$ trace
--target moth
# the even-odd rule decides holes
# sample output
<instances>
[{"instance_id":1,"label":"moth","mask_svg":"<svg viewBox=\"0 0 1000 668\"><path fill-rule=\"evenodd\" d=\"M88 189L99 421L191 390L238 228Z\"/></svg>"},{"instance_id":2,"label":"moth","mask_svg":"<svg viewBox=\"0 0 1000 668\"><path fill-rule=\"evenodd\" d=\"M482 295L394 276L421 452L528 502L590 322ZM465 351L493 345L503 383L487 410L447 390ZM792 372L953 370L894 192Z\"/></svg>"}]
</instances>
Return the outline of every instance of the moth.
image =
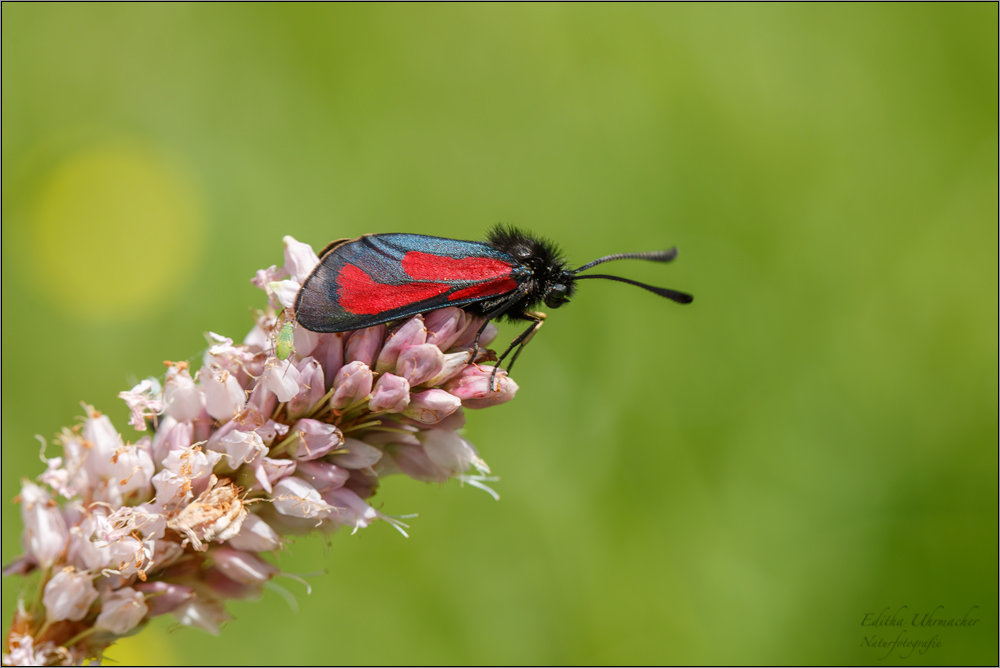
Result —
<instances>
[{"instance_id":1,"label":"moth","mask_svg":"<svg viewBox=\"0 0 1000 668\"><path fill-rule=\"evenodd\" d=\"M498 359L491 378L492 389L497 369L513 351L508 371L545 320L546 314L535 310L542 303L552 310L565 305L575 293L579 279L606 279L634 285L683 305L694 301L690 294L605 274L579 274L605 262L632 259L669 263L677 257L677 247L659 251L606 255L572 270L555 243L513 227L495 226L482 243L406 233L374 234L331 242L320 254L320 261L302 285L296 297L293 316L302 327L315 332L344 332L386 323L452 305L484 319L473 344L472 361L479 349L479 339L489 321L499 318L530 323Z\"/></svg>"}]
</instances>

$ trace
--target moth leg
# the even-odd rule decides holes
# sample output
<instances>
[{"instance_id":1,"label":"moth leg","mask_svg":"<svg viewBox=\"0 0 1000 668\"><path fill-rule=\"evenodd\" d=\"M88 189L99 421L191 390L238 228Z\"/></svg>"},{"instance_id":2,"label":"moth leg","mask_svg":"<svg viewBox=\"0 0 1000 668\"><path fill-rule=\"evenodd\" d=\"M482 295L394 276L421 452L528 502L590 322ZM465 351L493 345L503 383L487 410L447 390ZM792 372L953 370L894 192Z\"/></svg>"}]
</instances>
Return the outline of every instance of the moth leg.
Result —
<instances>
[{"instance_id":1,"label":"moth leg","mask_svg":"<svg viewBox=\"0 0 1000 668\"><path fill-rule=\"evenodd\" d=\"M510 372L516 360L521 352L530 341L543 324L546 318L546 314L542 312L524 312L528 315L532 316L535 320L527 335L516 350L506 370Z\"/></svg>"},{"instance_id":2,"label":"moth leg","mask_svg":"<svg viewBox=\"0 0 1000 668\"><path fill-rule=\"evenodd\" d=\"M472 364L475 360L480 350L479 341L481 336L491 320L486 320L483 324L479 329L474 340L472 353L466 365Z\"/></svg>"},{"instance_id":3,"label":"moth leg","mask_svg":"<svg viewBox=\"0 0 1000 668\"><path fill-rule=\"evenodd\" d=\"M490 377L490 391L496 391L495 379L496 373L504 359L517 347L513 357L507 368L508 373L509 372L524 346L528 343L544 322L546 315L540 312L532 312L526 311L517 315L517 319L526 320L530 320L532 323L524 332L514 339L505 351L498 359Z\"/></svg>"}]
</instances>

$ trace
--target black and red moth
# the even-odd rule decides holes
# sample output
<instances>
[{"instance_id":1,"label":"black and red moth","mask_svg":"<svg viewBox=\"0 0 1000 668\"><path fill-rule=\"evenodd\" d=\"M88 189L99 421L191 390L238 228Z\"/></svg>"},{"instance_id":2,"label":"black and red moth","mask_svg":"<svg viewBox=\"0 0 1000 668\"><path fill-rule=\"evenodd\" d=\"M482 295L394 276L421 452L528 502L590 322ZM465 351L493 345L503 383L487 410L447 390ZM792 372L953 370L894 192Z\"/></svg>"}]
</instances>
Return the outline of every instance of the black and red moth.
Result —
<instances>
[{"instance_id":1,"label":"black and red moth","mask_svg":"<svg viewBox=\"0 0 1000 668\"><path fill-rule=\"evenodd\" d=\"M479 335L490 320L502 317L511 321L528 321L531 325L515 339L497 361L497 368L516 346L508 371L544 320L545 314L532 310L541 303L553 309L564 305L575 292L577 280L601 278L632 284L679 303L691 303L692 295L619 277L600 274L577 275L583 271L609 261L631 258L667 263L677 257L677 249L639 253L624 253L604 256L571 271L554 243L512 227L497 226L488 233L486 242L466 241L412 234L374 234L332 242L321 252L319 263L304 282L296 298L294 313L299 325L314 332L340 332L360 329L453 305L484 319ZM478 334L473 348L478 351Z\"/></svg>"}]
</instances>

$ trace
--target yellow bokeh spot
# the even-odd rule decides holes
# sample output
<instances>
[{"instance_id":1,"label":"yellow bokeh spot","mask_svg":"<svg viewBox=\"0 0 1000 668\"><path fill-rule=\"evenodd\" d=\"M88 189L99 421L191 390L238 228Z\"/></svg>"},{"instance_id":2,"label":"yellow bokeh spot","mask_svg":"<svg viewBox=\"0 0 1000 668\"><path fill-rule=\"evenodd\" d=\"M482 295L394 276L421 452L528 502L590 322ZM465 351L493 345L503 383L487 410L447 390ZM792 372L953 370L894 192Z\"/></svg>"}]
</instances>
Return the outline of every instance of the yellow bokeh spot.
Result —
<instances>
[{"instance_id":1,"label":"yellow bokeh spot","mask_svg":"<svg viewBox=\"0 0 1000 668\"><path fill-rule=\"evenodd\" d=\"M189 280L202 247L202 217L197 198L187 179L173 165L147 151L129 146L110 146L75 155L57 165L41 185L30 231L39 284L54 300L75 314L96 317L127 317L150 312Z\"/></svg>"}]
</instances>

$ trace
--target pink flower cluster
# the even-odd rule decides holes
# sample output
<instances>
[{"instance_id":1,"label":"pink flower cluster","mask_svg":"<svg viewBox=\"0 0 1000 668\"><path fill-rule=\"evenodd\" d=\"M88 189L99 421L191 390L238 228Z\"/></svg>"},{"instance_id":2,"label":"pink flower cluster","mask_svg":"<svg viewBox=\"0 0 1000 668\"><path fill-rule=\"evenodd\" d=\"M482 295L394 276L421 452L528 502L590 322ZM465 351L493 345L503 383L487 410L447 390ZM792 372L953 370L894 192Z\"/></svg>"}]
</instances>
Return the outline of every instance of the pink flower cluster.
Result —
<instances>
[{"instance_id":1,"label":"pink flower cluster","mask_svg":"<svg viewBox=\"0 0 1000 668\"><path fill-rule=\"evenodd\" d=\"M41 572L38 595L21 601L8 633L3 660L6 665L71 665L97 657L120 636L131 633L154 616L170 613L180 622L216 633L227 618L225 599L253 596L280 571L266 555L282 548L284 535L349 527L356 531L381 518L403 532L404 524L369 505L382 477L397 472L422 481L443 483L451 477L486 490L489 468L461 433L465 410L501 404L514 396L518 386L501 371L497 391L489 391L490 367L476 364L493 358L484 347L470 364L473 340L482 321L456 308L445 308L398 323L338 334L319 334L295 327L293 353L282 361L275 354L275 342L290 313L299 286L319 260L310 246L285 237L285 265L259 271L253 282L268 294L268 305L241 345L216 334L196 374L187 362L170 363L163 381L148 379L121 395L131 412L130 426L145 434L134 443L126 442L107 416L86 405L83 423L58 435L63 455L49 460L37 483L25 480L20 495L24 555L4 570L5 575ZM479 343L486 346L497 333L489 324Z\"/></svg>"}]
</instances>

